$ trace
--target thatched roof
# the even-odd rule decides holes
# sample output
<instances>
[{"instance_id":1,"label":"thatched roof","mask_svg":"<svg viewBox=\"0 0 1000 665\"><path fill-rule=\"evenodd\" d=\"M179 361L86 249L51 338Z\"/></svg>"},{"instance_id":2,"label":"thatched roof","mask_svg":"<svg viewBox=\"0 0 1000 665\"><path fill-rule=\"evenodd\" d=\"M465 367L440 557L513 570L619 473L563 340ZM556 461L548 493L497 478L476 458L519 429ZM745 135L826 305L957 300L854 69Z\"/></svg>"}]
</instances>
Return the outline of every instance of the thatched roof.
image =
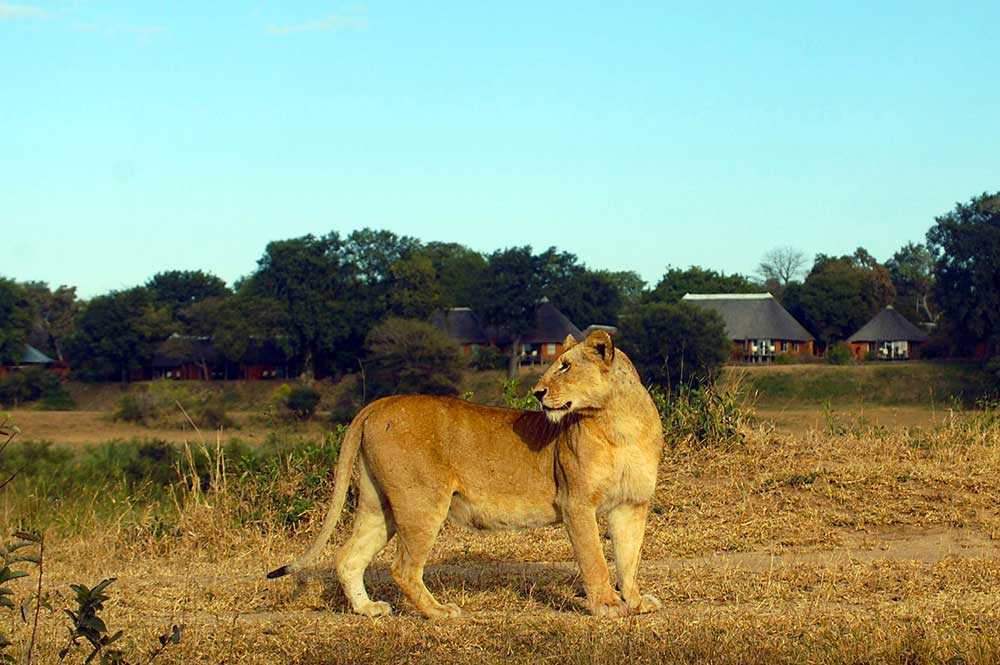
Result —
<instances>
[{"instance_id":1,"label":"thatched roof","mask_svg":"<svg viewBox=\"0 0 1000 665\"><path fill-rule=\"evenodd\" d=\"M442 331L461 344L487 344L489 340L487 334L479 322L473 311L467 307L457 307L446 310L439 310L432 315L431 322Z\"/></svg>"},{"instance_id":2,"label":"thatched roof","mask_svg":"<svg viewBox=\"0 0 1000 665\"><path fill-rule=\"evenodd\" d=\"M774 299L770 293L758 294L692 294L688 293L681 300L698 307L719 313L725 323L727 334L732 340L760 339L802 341L810 341L814 339L812 335Z\"/></svg>"},{"instance_id":3,"label":"thatched roof","mask_svg":"<svg viewBox=\"0 0 1000 665\"><path fill-rule=\"evenodd\" d=\"M544 298L536 305L535 324L533 328L522 336L522 343L538 344L547 343L562 343L569 334L579 341L585 339L582 332L559 310L549 301Z\"/></svg>"},{"instance_id":4,"label":"thatched roof","mask_svg":"<svg viewBox=\"0 0 1000 665\"><path fill-rule=\"evenodd\" d=\"M913 324L891 306L887 306L846 341L851 342L876 342L903 341L922 342L927 340L928 335Z\"/></svg>"},{"instance_id":5,"label":"thatched roof","mask_svg":"<svg viewBox=\"0 0 1000 665\"><path fill-rule=\"evenodd\" d=\"M19 364L24 365L42 365L53 364L55 361L36 348L29 344L25 344L24 351L20 360Z\"/></svg>"}]
</instances>

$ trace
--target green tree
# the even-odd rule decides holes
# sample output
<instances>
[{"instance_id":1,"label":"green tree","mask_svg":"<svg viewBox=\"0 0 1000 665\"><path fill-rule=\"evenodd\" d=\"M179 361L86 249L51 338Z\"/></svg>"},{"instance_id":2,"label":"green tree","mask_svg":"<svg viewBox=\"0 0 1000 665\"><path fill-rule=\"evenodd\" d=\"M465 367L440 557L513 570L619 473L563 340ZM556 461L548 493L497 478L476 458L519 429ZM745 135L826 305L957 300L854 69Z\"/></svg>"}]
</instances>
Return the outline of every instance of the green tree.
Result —
<instances>
[{"instance_id":1,"label":"green tree","mask_svg":"<svg viewBox=\"0 0 1000 665\"><path fill-rule=\"evenodd\" d=\"M28 341L34 346L54 356L60 361L65 361L64 348L66 340L71 336L75 328L75 319L80 307L76 294L76 287L60 286L53 292L45 282L30 282L24 284L32 309L32 326Z\"/></svg>"},{"instance_id":2,"label":"green tree","mask_svg":"<svg viewBox=\"0 0 1000 665\"><path fill-rule=\"evenodd\" d=\"M441 304L441 295L433 264L430 258L424 255L417 254L405 259L398 260L390 267L388 306L392 315L404 318L427 320Z\"/></svg>"},{"instance_id":3,"label":"green tree","mask_svg":"<svg viewBox=\"0 0 1000 665\"><path fill-rule=\"evenodd\" d=\"M686 293L706 294L713 293L753 293L762 291L761 287L753 283L749 278L737 273L728 275L698 266L692 266L687 269L669 268L651 292L647 294L646 301L672 304L679 302Z\"/></svg>"},{"instance_id":4,"label":"green tree","mask_svg":"<svg viewBox=\"0 0 1000 665\"><path fill-rule=\"evenodd\" d=\"M13 363L20 360L24 352L25 344L32 326L32 309L28 294L25 288L12 280L0 276L0 364Z\"/></svg>"},{"instance_id":5,"label":"green tree","mask_svg":"<svg viewBox=\"0 0 1000 665\"><path fill-rule=\"evenodd\" d=\"M623 308L628 308L640 304L646 293L646 282L634 271L597 271L615 285L623 300Z\"/></svg>"},{"instance_id":6,"label":"green tree","mask_svg":"<svg viewBox=\"0 0 1000 665\"><path fill-rule=\"evenodd\" d=\"M95 298L85 304L77 319L77 330L68 342L68 354L78 375L89 380L111 380L118 378L124 383L128 381L131 372L146 367L152 359L156 345L169 334L171 319L168 309L157 305L150 291L142 286L121 291L116 291Z\"/></svg>"},{"instance_id":7,"label":"green tree","mask_svg":"<svg viewBox=\"0 0 1000 665\"><path fill-rule=\"evenodd\" d=\"M487 262L483 255L457 243L429 242L418 253L429 258L435 270L436 280L440 294L440 306L445 307L469 307L475 300L475 290L481 282L483 273L486 269Z\"/></svg>"},{"instance_id":8,"label":"green tree","mask_svg":"<svg viewBox=\"0 0 1000 665\"><path fill-rule=\"evenodd\" d=\"M1000 340L1000 192L992 194L986 193L956 205L955 209L935 219L935 223L927 234L927 246L935 258L935 283L933 292L960 343L967 345L985 342L988 354L993 355Z\"/></svg>"},{"instance_id":9,"label":"green tree","mask_svg":"<svg viewBox=\"0 0 1000 665\"><path fill-rule=\"evenodd\" d=\"M374 397L405 393L423 393L439 395L456 395L464 364L453 341L431 324L421 321L391 317L373 327L366 339L368 359L366 366L366 378L369 389Z\"/></svg>"},{"instance_id":10,"label":"green tree","mask_svg":"<svg viewBox=\"0 0 1000 665\"><path fill-rule=\"evenodd\" d=\"M885 264L896 291L894 307L910 321L936 323L940 316L940 312L933 298L935 257L924 244L908 242Z\"/></svg>"},{"instance_id":11,"label":"green tree","mask_svg":"<svg viewBox=\"0 0 1000 665\"><path fill-rule=\"evenodd\" d=\"M186 335L195 338L211 338L213 346L229 364L238 364L244 361L253 343L261 344L267 341L275 342L287 355L291 352L284 333L288 326L286 318L287 312L277 299L241 293L232 296L206 298L183 309L183 316L187 320ZM187 339L191 349L202 347Z\"/></svg>"},{"instance_id":12,"label":"green tree","mask_svg":"<svg viewBox=\"0 0 1000 665\"><path fill-rule=\"evenodd\" d=\"M823 254L817 255L812 269L802 284L791 283L784 294L784 305L799 320L818 338L826 344L846 339L894 299L895 291L887 270L870 256L862 247L852 255L832 257Z\"/></svg>"},{"instance_id":13,"label":"green tree","mask_svg":"<svg viewBox=\"0 0 1000 665\"><path fill-rule=\"evenodd\" d=\"M572 274L566 278L555 288L550 289L548 297L574 324L581 328L594 324L616 325L620 314L625 304L625 297L621 283L606 271L594 271L583 269Z\"/></svg>"},{"instance_id":14,"label":"green tree","mask_svg":"<svg viewBox=\"0 0 1000 665\"><path fill-rule=\"evenodd\" d=\"M363 300L363 288L356 276L355 266L348 260L345 244L335 231L321 237L311 235L269 243L255 273L241 285L241 292L248 296L269 298L280 304L288 345L307 378L314 377L318 360L321 367L343 365L353 361L362 348L358 338L368 306Z\"/></svg>"},{"instance_id":15,"label":"green tree","mask_svg":"<svg viewBox=\"0 0 1000 665\"><path fill-rule=\"evenodd\" d=\"M676 390L682 385L697 386L714 379L722 365L728 360L733 344L726 335L725 324L718 313L693 306L685 302L671 303L656 302L638 306L622 316L619 327L619 344L636 366L643 380Z\"/></svg>"},{"instance_id":16,"label":"green tree","mask_svg":"<svg viewBox=\"0 0 1000 665\"><path fill-rule=\"evenodd\" d=\"M146 287L150 292L154 301L158 305L167 307L172 315L176 315L184 308L192 304L208 298L227 296L231 293L224 280L212 274L199 270L190 271L173 270L158 273L147 281Z\"/></svg>"},{"instance_id":17,"label":"green tree","mask_svg":"<svg viewBox=\"0 0 1000 665\"><path fill-rule=\"evenodd\" d=\"M513 378L517 373L522 336L534 326L536 306L542 295L545 284L543 277L544 266L542 257L533 255L530 245L494 251L489 257L488 262L474 295L473 307L484 325L493 328L502 336L506 336L511 340L512 348L508 366L508 375Z\"/></svg>"}]
</instances>

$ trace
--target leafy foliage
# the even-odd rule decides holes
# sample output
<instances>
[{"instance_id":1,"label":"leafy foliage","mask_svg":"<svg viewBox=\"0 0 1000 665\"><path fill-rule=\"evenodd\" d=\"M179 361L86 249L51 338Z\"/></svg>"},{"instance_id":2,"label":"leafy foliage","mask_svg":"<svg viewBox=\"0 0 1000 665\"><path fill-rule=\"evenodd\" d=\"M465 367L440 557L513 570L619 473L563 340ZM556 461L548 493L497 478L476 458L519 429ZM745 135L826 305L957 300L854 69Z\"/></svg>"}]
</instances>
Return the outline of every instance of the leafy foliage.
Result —
<instances>
[{"instance_id":1,"label":"leafy foliage","mask_svg":"<svg viewBox=\"0 0 1000 665\"><path fill-rule=\"evenodd\" d=\"M298 384L291 388L287 396L286 405L288 409L294 416L297 420L307 420L312 418L321 399L321 394L315 389L310 386Z\"/></svg>"},{"instance_id":2,"label":"leafy foliage","mask_svg":"<svg viewBox=\"0 0 1000 665\"><path fill-rule=\"evenodd\" d=\"M749 278L737 273L729 275L694 265L687 269L669 268L651 292L646 295L646 302L671 304L678 303L686 293L754 293L762 291L761 287L753 283Z\"/></svg>"},{"instance_id":3,"label":"leafy foliage","mask_svg":"<svg viewBox=\"0 0 1000 665\"><path fill-rule=\"evenodd\" d=\"M684 302L673 304L655 302L638 307L622 319L620 327L620 345L629 355L645 381L664 386L672 390L679 390L681 386L697 386L711 381L730 354L732 343L727 337L723 320L716 312L701 309Z\"/></svg>"},{"instance_id":4,"label":"leafy foliage","mask_svg":"<svg viewBox=\"0 0 1000 665\"><path fill-rule=\"evenodd\" d=\"M66 341L72 334L75 328L75 320L80 308L75 287L60 286L53 292L45 282L28 282L23 284L32 308L32 324L28 342L37 348L53 356L60 361L64 361L64 350Z\"/></svg>"},{"instance_id":5,"label":"leafy foliage","mask_svg":"<svg viewBox=\"0 0 1000 665\"><path fill-rule=\"evenodd\" d=\"M935 276L934 297L944 311L958 339L970 346L981 341L987 342L988 353L992 353L1000 336L1000 192L975 197L965 204L960 203L950 212L936 218L935 225L927 232L927 244L936 261L934 271Z\"/></svg>"},{"instance_id":6,"label":"leafy foliage","mask_svg":"<svg viewBox=\"0 0 1000 665\"><path fill-rule=\"evenodd\" d=\"M748 426L752 423L749 406L737 383L723 388L716 384L708 384L698 387L683 386L672 395L658 386L652 386L649 392L660 415L666 444L672 448L683 444L698 448L709 446L729 446L743 443Z\"/></svg>"},{"instance_id":7,"label":"leafy foliage","mask_svg":"<svg viewBox=\"0 0 1000 665\"><path fill-rule=\"evenodd\" d=\"M104 604L110 597L102 592L117 578L107 578L91 589L83 584L71 584L70 588L76 593L77 610L64 610L72 622L69 629L70 637L68 645L59 652L59 660L64 660L68 654L80 644L81 640L90 644L91 651L84 662L89 663L99 656L101 665L126 665L125 655L122 650L108 648L122 637L123 633L120 629L111 635L105 622L98 614L104 609Z\"/></svg>"},{"instance_id":8,"label":"leafy foliage","mask_svg":"<svg viewBox=\"0 0 1000 665\"><path fill-rule=\"evenodd\" d=\"M234 426L234 422L228 417L222 396L201 388L164 379L147 383L131 390L120 397L112 416L114 420L124 421L151 427L189 428L193 425L199 428L215 429Z\"/></svg>"},{"instance_id":9,"label":"leafy foliage","mask_svg":"<svg viewBox=\"0 0 1000 665\"><path fill-rule=\"evenodd\" d=\"M836 365L846 365L852 363L853 357L850 345L842 342L833 345L826 351L826 359L828 363Z\"/></svg>"},{"instance_id":10,"label":"leafy foliage","mask_svg":"<svg viewBox=\"0 0 1000 665\"><path fill-rule=\"evenodd\" d=\"M26 290L22 286L11 280L0 277L0 364L12 363L20 360L24 351L24 346L32 324L31 307Z\"/></svg>"},{"instance_id":11,"label":"leafy foliage","mask_svg":"<svg viewBox=\"0 0 1000 665\"><path fill-rule=\"evenodd\" d=\"M148 280L146 286L157 305L167 307L173 315L182 314L186 307L209 298L225 297L231 294L224 280L212 274L199 270L190 271L172 270L158 273Z\"/></svg>"},{"instance_id":12,"label":"leafy foliage","mask_svg":"<svg viewBox=\"0 0 1000 665\"><path fill-rule=\"evenodd\" d=\"M818 255L811 271L802 284L791 284L785 292L784 303L791 313L817 337L827 343L847 338L894 300L895 292L888 270L872 258L863 248L859 248L854 255L837 257Z\"/></svg>"},{"instance_id":13,"label":"leafy foliage","mask_svg":"<svg viewBox=\"0 0 1000 665\"><path fill-rule=\"evenodd\" d=\"M73 404L71 397L65 389L59 376L39 367L30 367L25 369L9 373L0 380L0 404L13 407L40 400L46 400L49 406L61 406L72 408Z\"/></svg>"},{"instance_id":14,"label":"leafy foliage","mask_svg":"<svg viewBox=\"0 0 1000 665\"><path fill-rule=\"evenodd\" d=\"M368 385L374 397L402 393L424 393L440 395L456 395L463 365L454 341L431 324L420 321L396 318L390 318L371 329L366 341L369 357L366 370Z\"/></svg>"},{"instance_id":15,"label":"leafy foliage","mask_svg":"<svg viewBox=\"0 0 1000 665\"><path fill-rule=\"evenodd\" d=\"M940 311L933 297L935 258L924 244L907 243L886 262L886 267L897 293L893 306L911 322L936 322L940 316Z\"/></svg>"},{"instance_id":16,"label":"leafy foliage","mask_svg":"<svg viewBox=\"0 0 1000 665\"><path fill-rule=\"evenodd\" d=\"M116 291L95 298L87 303L77 318L76 332L68 342L68 351L76 375L86 380L128 380L130 373L148 365L155 351L155 344L167 337L171 322L169 310L158 306L149 290L142 286L122 291Z\"/></svg>"},{"instance_id":17,"label":"leafy foliage","mask_svg":"<svg viewBox=\"0 0 1000 665\"><path fill-rule=\"evenodd\" d=\"M513 409L538 411L542 406L529 389L521 393L520 381L516 378L508 378L506 379L501 379L503 401L506 406Z\"/></svg>"}]
</instances>

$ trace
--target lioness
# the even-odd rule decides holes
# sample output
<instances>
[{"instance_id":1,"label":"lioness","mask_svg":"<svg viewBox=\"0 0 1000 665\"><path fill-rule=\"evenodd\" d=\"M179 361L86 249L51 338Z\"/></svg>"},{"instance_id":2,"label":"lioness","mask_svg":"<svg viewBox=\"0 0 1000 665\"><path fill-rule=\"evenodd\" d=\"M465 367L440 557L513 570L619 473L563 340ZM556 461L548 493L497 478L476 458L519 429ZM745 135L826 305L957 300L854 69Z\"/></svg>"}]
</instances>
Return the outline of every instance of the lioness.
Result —
<instances>
[{"instance_id":1,"label":"lioness","mask_svg":"<svg viewBox=\"0 0 1000 665\"><path fill-rule=\"evenodd\" d=\"M428 618L459 616L458 605L438 603L423 583L424 566L444 519L475 529L489 530L565 524L582 576L591 613L602 616L649 612L661 607L656 597L640 594L636 577L648 506L654 490L663 441L659 415L630 360L603 331L596 331L580 344L567 336L565 350L539 380L533 391L543 407L540 413L474 405L458 399L415 395L383 398L362 409L347 430L336 469L334 497L316 541L299 559L268 574L271 579L299 570L322 551L339 520L355 462L359 468L358 503L352 535L335 555L335 569L354 612L375 617L393 611L387 602L372 602L366 591L362 575L370 562L396 533L401 541L390 571L407 598ZM611 585L596 519L606 513L616 560L618 591Z\"/></svg>"}]
</instances>

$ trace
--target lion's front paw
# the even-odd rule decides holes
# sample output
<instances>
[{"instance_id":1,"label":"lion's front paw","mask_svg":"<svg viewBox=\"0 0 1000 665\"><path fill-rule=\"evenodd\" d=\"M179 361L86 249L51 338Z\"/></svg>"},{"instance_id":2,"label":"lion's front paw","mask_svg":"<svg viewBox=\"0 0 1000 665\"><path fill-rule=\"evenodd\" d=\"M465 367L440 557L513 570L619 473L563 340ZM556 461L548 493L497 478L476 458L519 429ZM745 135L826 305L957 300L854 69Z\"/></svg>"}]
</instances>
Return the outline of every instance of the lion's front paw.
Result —
<instances>
[{"instance_id":1,"label":"lion's front paw","mask_svg":"<svg viewBox=\"0 0 1000 665\"><path fill-rule=\"evenodd\" d=\"M372 602L356 609L356 612L361 615L372 617L392 615L392 608L389 603L382 601L377 602Z\"/></svg>"},{"instance_id":2,"label":"lion's front paw","mask_svg":"<svg viewBox=\"0 0 1000 665\"><path fill-rule=\"evenodd\" d=\"M661 601L654 596L649 594L641 596L638 603L629 606L629 610L631 614L641 614L653 612L660 610L663 607Z\"/></svg>"},{"instance_id":3,"label":"lion's front paw","mask_svg":"<svg viewBox=\"0 0 1000 665\"><path fill-rule=\"evenodd\" d=\"M629 608L624 602L620 600L612 601L599 603L593 606L591 610L592 614L597 617L621 617L629 615Z\"/></svg>"},{"instance_id":4,"label":"lion's front paw","mask_svg":"<svg viewBox=\"0 0 1000 665\"><path fill-rule=\"evenodd\" d=\"M458 618L462 613L461 607L454 603L447 603L431 609L425 612L426 616L431 619L447 619Z\"/></svg>"}]
</instances>

